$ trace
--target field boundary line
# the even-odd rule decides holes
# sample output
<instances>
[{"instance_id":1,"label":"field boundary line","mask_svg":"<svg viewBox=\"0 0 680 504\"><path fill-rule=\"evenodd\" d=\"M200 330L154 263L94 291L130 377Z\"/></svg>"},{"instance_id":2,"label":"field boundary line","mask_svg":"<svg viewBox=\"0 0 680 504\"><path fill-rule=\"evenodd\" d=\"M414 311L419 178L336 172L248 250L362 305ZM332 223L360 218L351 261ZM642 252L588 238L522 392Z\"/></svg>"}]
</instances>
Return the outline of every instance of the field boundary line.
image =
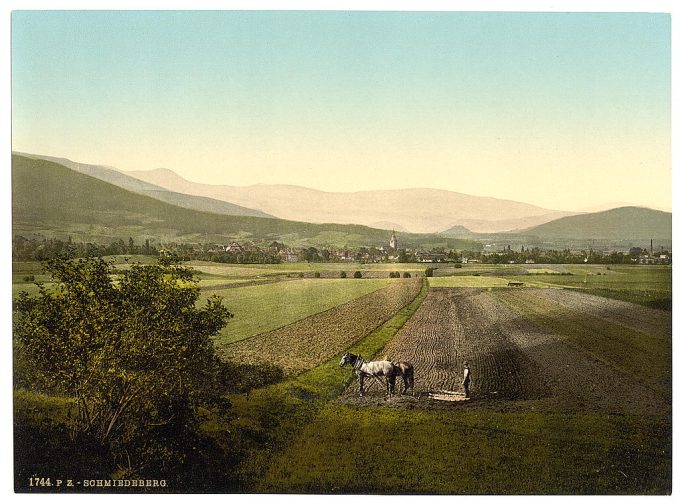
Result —
<instances>
[{"instance_id":1,"label":"field boundary line","mask_svg":"<svg viewBox=\"0 0 680 504\"><path fill-rule=\"evenodd\" d=\"M238 474L240 489L246 491L256 488L259 478L266 473L274 460L274 455L281 452L301 433L305 426L314 421L325 406L341 395L354 376L345 376L348 370L339 368L337 359L347 350L343 350L319 366L290 377L279 383L253 390L246 396L240 395L232 397L233 410L241 421L258 425L267 424L266 439L261 440L246 450L247 455L235 468ZM420 290L413 300L360 341L347 348L361 353L371 357L381 350L386 344L414 314L427 296L429 285L427 279L422 277ZM309 393L310 400L301 398L302 393Z\"/></svg>"},{"instance_id":2,"label":"field boundary line","mask_svg":"<svg viewBox=\"0 0 680 504\"><path fill-rule=\"evenodd\" d=\"M222 349L254 338L262 336L275 331L281 330L312 317L326 313L339 308L350 303L352 303L383 290L388 288L390 285L389 282L386 286L378 288L368 293L358 297L324 310L320 311L290 322L281 326L234 341L220 345ZM278 283L277 281L272 283ZM418 297L419 294L415 296ZM376 330L380 327L380 325Z\"/></svg>"}]
</instances>

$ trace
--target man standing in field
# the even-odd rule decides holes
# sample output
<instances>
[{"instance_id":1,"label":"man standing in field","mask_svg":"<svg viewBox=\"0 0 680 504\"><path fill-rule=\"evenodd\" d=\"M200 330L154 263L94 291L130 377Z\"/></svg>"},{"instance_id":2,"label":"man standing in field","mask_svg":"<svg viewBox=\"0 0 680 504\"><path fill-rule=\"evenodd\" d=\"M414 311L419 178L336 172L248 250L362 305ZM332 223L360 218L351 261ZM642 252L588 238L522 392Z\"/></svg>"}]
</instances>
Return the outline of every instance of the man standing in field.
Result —
<instances>
[{"instance_id":1,"label":"man standing in field","mask_svg":"<svg viewBox=\"0 0 680 504\"><path fill-rule=\"evenodd\" d=\"M469 366L467 361L466 360L463 364L464 368L463 375L463 379L462 383L464 390L466 399L470 397L470 389L469 391L470 386L471 378Z\"/></svg>"}]
</instances>

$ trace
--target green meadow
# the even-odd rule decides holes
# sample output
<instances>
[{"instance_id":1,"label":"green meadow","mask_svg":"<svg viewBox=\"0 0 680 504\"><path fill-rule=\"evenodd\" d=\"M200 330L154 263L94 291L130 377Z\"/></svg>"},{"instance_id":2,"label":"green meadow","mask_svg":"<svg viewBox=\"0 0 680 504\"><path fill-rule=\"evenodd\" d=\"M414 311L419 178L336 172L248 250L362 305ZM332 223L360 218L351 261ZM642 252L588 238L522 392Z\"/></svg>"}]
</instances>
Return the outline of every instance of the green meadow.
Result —
<instances>
[{"instance_id":1,"label":"green meadow","mask_svg":"<svg viewBox=\"0 0 680 504\"><path fill-rule=\"evenodd\" d=\"M660 265L619 265L581 264L517 265L464 264L457 268L452 265L434 265L435 275L431 280L433 286L460 287L505 287L509 281L522 282L528 287L558 287L574 289L591 294L631 302L658 309L670 310L672 303L672 267Z\"/></svg>"},{"instance_id":2,"label":"green meadow","mask_svg":"<svg viewBox=\"0 0 680 504\"><path fill-rule=\"evenodd\" d=\"M504 277L486 276L464 276L437 277L433 277L428 280L431 287L475 287L484 288L491 287L495 288L502 287L508 287L508 279ZM525 280L520 280L527 286L538 286L526 278Z\"/></svg>"},{"instance_id":3,"label":"green meadow","mask_svg":"<svg viewBox=\"0 0 680 504\"><path fill-rule=\"evenodd\" d=\"M386 279L299 279L268 284L206 291L201 294L202 300L212 295L222 296L225 305L234 316L229 322L216 341L218 345L228 344L287 325L301 319L347 302L386 286L390 280Z\"/></svg>"},{"instance_id":4,"label":"green meadow","mask_svg":"<svg viewBox=\"0 0 680 504\"><path fill-rule=\"evenodd\" d=\"M400 408L345 405L336 401L353 377L352 371L338 367L339 354L319 367L280 382L227 396L231 405L227 415L203 410L201 431L230 456L229 476L215 483L215 491L301 493L546 494L667 494L671 468L670 419L658 416L533 411L530 404L523 410L502 411L483 405L454 409ZM424 272L426 265L386 264L373 265L337 264L226 265L193 261L190 266L199 271L202 301L216 293L235 316L216 340L218 346L260 334L345 303L390 284L389 278L312 278L313 272L396 271ZM440 267L413 302L350 349L368 358L376 356L419 307L431 287L502 289L510 281L524 282L527 287L562 287L650 306L671 308L671 267L653 266L557 265L465 265ZM519 315L587 350L595 358L608 360L635 383L646 383L665 395L670 390L662 338L627 331L625 342L614 324L583 314L577 327L561 319L554 305L504 297L506 305ZM46 468L62 460L77 460L78 454L65 454L61 446L65 439L64 422L71 407L71 401L18 389L15 393L15 416L23 426L17 435L36 436L36 432L61 433L43 446L24 440L36 459L44 458ZM46 281L38 263L13 263L13 290L31 289L26 277L34 274L36 281ZM127 268L124 258L114 257L118 268ZM512 294L512 288L493 292Z\"/></svg>"},{"instance_id":5,"label":"green meadow","mask_svg":"<svg viewBox=\"0 0 680 504\"><path fill-rule=\"evenodd\" d=\"M657 419L641 421L637 418L580 414L520 413L457 409L453 411L405 410L380 407L352 408L331 403L320 412L289 447L270 464L270 469L255 488L262 492L303 493L393 493L452 494L615 494L638 493L644 487L646 493L665 493L670 475L669 438L670 425L666 421Z\"/></svg>"}]
</instances>

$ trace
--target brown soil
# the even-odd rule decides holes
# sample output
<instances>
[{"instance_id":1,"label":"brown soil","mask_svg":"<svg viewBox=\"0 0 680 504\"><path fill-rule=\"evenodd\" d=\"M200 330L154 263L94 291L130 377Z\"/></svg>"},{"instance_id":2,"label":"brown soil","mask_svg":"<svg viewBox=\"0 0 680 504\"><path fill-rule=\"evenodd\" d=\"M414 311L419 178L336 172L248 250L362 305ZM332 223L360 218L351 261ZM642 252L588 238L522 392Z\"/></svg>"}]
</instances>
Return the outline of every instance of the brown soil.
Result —
<instances>
[{"instance_id":1,"label":"brown soil","mask_svg":"<svg viewBox=\"0 0 680 504\"><path fill-rule=\"evenodd\" d=\"M646 307L618 300L583 293L570 289L532 289L531 293L558 303L569 309L595 316L631 329L651 334L669 336L671 332L671 312Z\"/></svg>"},{"instance_id":2,"label":"brown soil","mask_svg":"<svg viewBox=\"0 0 680 504\"><path fill-rule=\"evenodd\" d=\"M629 376L578 348L563 337L540 328L529 319L509 308L488 291L476 289L433 288L419 309L384 349L384 357L394 360L410 360L415 366L415 397L397 396L386 400L383 385L367 379L367 396L360 399L355 379L339 400L344 403L355 405L381 405L404 408L452 409L461 408L491 408L502 411L529 410L648 415L667 414L671 406L658 392L631 380ZM442 390L461 390L463 363L467 359L472 375L472 399L466 402L448 403L428 399L428 392ZM569 293L563 298L575 308L585 305L587 310L599 310L604 318L615 318L620 301L609 307L586 295L582 302L578 299L579 293ZM619 320L627 325L636 323L625 309ZM522 295L550 296L541 289L532 289L532 294L522 291ZM503 291L504 296L515 295L514 291ZM401 384L397 381L397 390L401 391Z\"/></svg>"},{"instance_id":3,"label":"brown soil","mask_svg":"<svg viewBox=\"0 0 680 504\"><path fill-rule=\"evenodd\" d=\"M311 316L282 328L234 343L225 347L222 354L226 359L253 364L265 361L282 367L286 373L297 373L316 367L349 347L366 336L390 318L415 298L419 292L422 284L420 279L394 281L386 287L334 308Z\"/></svg>"}]
</instances>

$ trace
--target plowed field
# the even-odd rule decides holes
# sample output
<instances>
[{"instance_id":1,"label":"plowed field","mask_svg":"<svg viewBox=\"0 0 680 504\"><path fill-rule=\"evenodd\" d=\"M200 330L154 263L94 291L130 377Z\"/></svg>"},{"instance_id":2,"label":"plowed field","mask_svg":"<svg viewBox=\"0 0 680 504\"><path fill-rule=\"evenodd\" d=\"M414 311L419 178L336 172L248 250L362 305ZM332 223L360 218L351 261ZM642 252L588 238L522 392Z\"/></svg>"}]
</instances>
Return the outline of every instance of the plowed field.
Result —
<instances>
[{"instance_id":1,"label":"plowed field","mask_svg":"<svg viewBox=\"0 0 680 504\"><path fill-rule=\"evenodd\" d=\"M385 348L384 357L393 360L410 360L415 366L415 398L393 398L389 404L431 407L496 407L501 410L522 409L557 411L645 414L663 414L670 409L670 313L569 291L541 289L499 289L495 290L431 288L428 296L419 309ZM464 403L436 403L426 398L429 391L460 390L464 360L469 362L472 374L472 400ZM357 385L353 381L341 400L353 404L374 404L383 400L384 388L378 384L371 386L367 398L357 398Z\"/></svg>"},{"instance_id":2,"label":"plowed field","mask_svg":"<svg viewBox=\"0 0 680 504\"><path fill-rule=\"evenodd\" d=\"M240 341L225 347L222 353L227 359L248 363L270 362L283 368L286 373L297 373L320 365L361 339L386 321L415 298L422 286L422 279L394 280L386 287L324 312L311 316L282 328Z\"/></svg>"}]
</instances>

